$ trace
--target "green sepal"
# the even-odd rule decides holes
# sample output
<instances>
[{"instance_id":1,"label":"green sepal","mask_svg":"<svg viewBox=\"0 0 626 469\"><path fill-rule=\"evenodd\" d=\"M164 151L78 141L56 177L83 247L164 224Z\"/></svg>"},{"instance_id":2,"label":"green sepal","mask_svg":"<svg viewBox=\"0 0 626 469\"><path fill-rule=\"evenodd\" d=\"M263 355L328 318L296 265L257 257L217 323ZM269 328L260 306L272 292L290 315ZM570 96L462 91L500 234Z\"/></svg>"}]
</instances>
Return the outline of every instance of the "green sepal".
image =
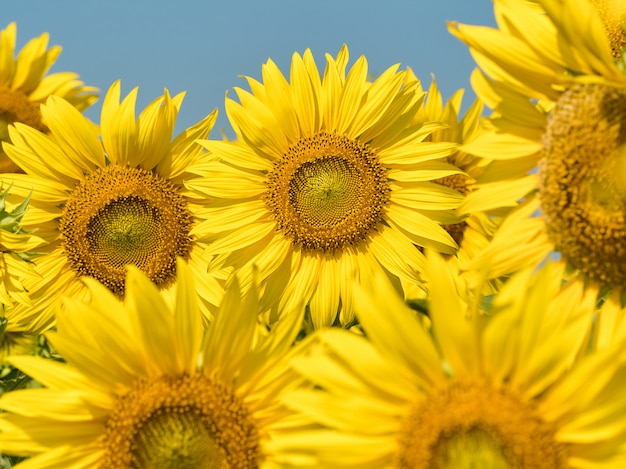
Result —
<instances>
[{"instance_id":1,"label":"green sepal","mask_svg":"<svg viewBox=\"0 0 626 469\"><path fill-rule=\"evenodd\" d=\"M426 299L421 299L407 299L405 302L411 309L424 315L429 317L429 301Z\"/></svg>"},{"instance_id":2,"label":"green sepal","mask_svg":"<svg viewBox=\"0 0 626 469\"><path fill-rule=\"evenodd\" d=\"M20 462L24 461L24 460L28 458L23 457L13 456L9 456L0 454L0 468L3 469L10 469Z\"/></svg>"},{"instance_id":3,"label":"green sepal","mask_svg":"<svg viewBox=\"0 0 626 469\"><path fill-rule=\"evenodd\" d=\"M22 389L28 388L33 380L28 376L19 370L15 368L11 367L6 367L3 371L4 371L5 375L0 380L0 396L4 393ZM7 374L7 368L9 369Z\"/></svg>"},{"instance_id":4,"label":"green sepal","mask_svg":"<svg viewBox=\"0 0 626 469\"><path fill-rule=\"evenodd\" d=\"M16 256L21 259L21 260L26 262L33 263L32 258L38 255L37 253L31 252L22 252L6 251L9 253Z\"/></svg>"},{"instance_id":5,"label":"green sepal","mask_svg":"<svg viewBox=\"0 0 626 469\"><path fill-rule=\"evenodd\" d=\"M20 233L30 233L33 231L27 231L22 229L19 224L26 211L31 198L32 192L17 206L10 212L6 210L6 199L11 185L0 195L0 228L15 234Z\"/></svg>"}]
</instances>

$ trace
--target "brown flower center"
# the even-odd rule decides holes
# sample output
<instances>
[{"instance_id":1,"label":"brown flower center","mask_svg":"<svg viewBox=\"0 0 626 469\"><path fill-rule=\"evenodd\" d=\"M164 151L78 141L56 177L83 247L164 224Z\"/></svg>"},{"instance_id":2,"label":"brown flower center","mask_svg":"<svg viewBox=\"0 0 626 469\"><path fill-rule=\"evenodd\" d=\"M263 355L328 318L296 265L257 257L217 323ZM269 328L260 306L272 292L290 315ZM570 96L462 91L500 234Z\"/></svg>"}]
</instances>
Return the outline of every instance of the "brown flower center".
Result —
<instances>
[{"instance_id":1,"label":"brown flower center","mask_svg":"<svg viewBox=\"0 0 626 469\"><path fill-rule=\"evenodd\" d=\"M549 235L556 247L571 264L592 279L618 286L626 285L626 146L626 90L603 85L576 85L562 95L551 112L544 138L544 149L540 169L540 194L543 213Z\"/></svg>"},{"instance_id":2,"label":"brown flower center","mask_svg":"<svg viewBox=\"0 0 626 469\"><path fill-rule=\"evenodd\" d=\"M376 155L368 146L343 136L322 132L310 138L302 139L288 150L282 158L275 162L273 171L268 174L265 200L276 220L279 228L298 245L309 250L319 249L326 251L340 250L349 245L354 245L367 238L368 234L382 219L384 207L389 198L389 186L384 168L380 164Z\"/></svg>"},{"instance_id":3,"label":"brown flower center","mask_svg":"<svg viewBox=\"0 0 626 469\"><path fill-rule=\"evenodd\" d=\"M175 280L176 257L188 258L191 247L190 230L192 219L185 200L170 182L147 170L112 165L94 171L83 180L69 198L64 208L59 227L63 245L69 264L79 276L87 275L98 280L118 295L123 295L127 265L135 265L162 289Z\"/></svg>"},{"instance_id":4,"label":"brown flower center","mask_svg":"<svg viewBox=\"0 0 626 469\"><path fill-rule=\"evenodd\" d=\"M102 441L104 453L100 468L137 469L168 469L191 468L216 469L253 469L258 467L261 459L258 430L243 401L235 395L229 387L202 374L139 380L130 391L118 398L114 409L108 419Z\"/></svg>"},{"instance_id":5,"label":"brown flower center","mask_svg":"<svg viewBox=\"0 0 626 469\"><path fill-rule=\"evenodd\" d=\"M503 469L564 469L568 467L566 448L555 440L555 428L543 420L532 402L526 402L517 395L505 389L496 388L487 383L457 381L426 397L413 408L405 420L401 432L396 467L403 469L461 469L480 468Z\"/></svg>"}]
</instances>

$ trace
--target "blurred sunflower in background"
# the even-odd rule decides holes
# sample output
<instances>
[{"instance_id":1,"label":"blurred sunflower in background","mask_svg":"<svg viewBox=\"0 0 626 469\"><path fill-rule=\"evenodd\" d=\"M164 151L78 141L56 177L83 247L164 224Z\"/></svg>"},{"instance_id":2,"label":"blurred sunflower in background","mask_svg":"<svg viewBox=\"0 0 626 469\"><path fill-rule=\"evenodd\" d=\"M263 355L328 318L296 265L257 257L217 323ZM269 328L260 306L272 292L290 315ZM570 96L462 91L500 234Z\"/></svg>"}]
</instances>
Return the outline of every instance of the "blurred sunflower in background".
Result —
<instances>
[{"instance_id":1,"label":"blurred sunflower in background","mask_svg":"<svg viewBox=\"0 0 626 469\"><path fill-rule=\"evenodd\" d=\"M626 286L626 165L624 157L626 138L626 81L624 55L624 27L626 23L626 4L622 1L603 0L539 1L495 0L494 8L498 29L450 23L451 33L466 43L481 70L472 75L472 84L477 94L493 111L477 138L464 147L464 151L503 162L501 167L512 178L525 178L531 187L519 186L516 197L524 202L495 236L492 244L474 259L474 265L489 265L494 271L505 272L513 266L536 265L554 251L577 273L599 285L607 284L621 290Z\"/></svg>"},{"instance_id":2,"label":"blurred sunflower in background","mask_svg":"<svg viewBox=\"0 0 626 469\"><path fill-rule=\"evenodd\" d=\"M212 235L202 239L210 244L207 253L216 256L214 267L231 266L242 270L244 288L248 285L252 266L258 266L264 301L272 322L294 302L305 300L315 327L350 324L355 318L350 281L368 277L374 271L384 272L399 285L401 281L421 285L424 259L415 245L453 254L458 244L440 225L461 221L452 211L464 200L461 193L432 181L461 171L441 159L455 152L458 143L424 141L443 124L415 119L425 97L418 80L395 65L370 82L366 58L361 56L347 73L348 51L344 45L336 57L326 55L327 65L321 78L310 50L292 56L289 82L271 59L263 67L263 83L247 77L250 92L235 88L239 102L226 98L226 111L237 137L234 142L208 140L202 143L217 159L206 166L204 178L186 182L186 187L213 199L198 215L208 220L199 227Z\"/></svg>"},{"instance_id":3,"label":"blurred sunflower in background","mask_svg":"<svg viewBox=\"0 0 626 469\"><path fill-rule=\"evenodd\" d=\"M469 143L477 131L483 106L477 99L467 110L465 115L461 116L461 108L464 93L464 89L457 90L444 106L442 96L433 76L431 84L427 92L427 97L418 118L442 123L446 126L439 130L433 131L426 141L439 142L455 142L460 144ZM456 190L465 196L471 192L473 184L488 162L481 158L472 156L457 149L457 150L446 158L447 162L463 171L463 173L453 174L434 181L439 184ZM460 222L443 226L453 238L459 247L465 244L469 247L476 244L482 244L472 232L477 225L473 223L469 224L467 218ZM458 213L460 215L467 215L467 211ZM460 249L457 253L468 251Z\"/></svg>"},{"instance_id":4,"label":"blurred sunflower in background","mask_svg":"<svg viewBox=\"0 0 626 469\"><path fill-rule=\"evenodd\" d=\"M21 227L20 223L28 207L30 196L23 200L20 204L9 209L6 202L9 190L10 189L0 190L0 279L0 305L10 305L16 301L25 304L31 304L21 279L36 276L30 261L34 250L39 246L46 242L31 232L27 232Z\"/></svg>"},{"instance_id":5,"label":"blurred sunflower in background","mask_svg":"<svg viewBox=\"0 0 626 469\"><path fill-rule=\"evenodd\" d=\"M37 235L46 241L37 250L42 254L34 259L37 278L24 280L34 309L51 321L61 293L79 299L88 293L80 277L94 277L121 298L125 294L126 265L134 265L142 271L161 289L173 295L175 288L176 257L185 258L196 276L203 311L208 317L221 298L223 287L215 276L206 274L208 262L203 247L191 233L196 223L194 211L207 201L184 189L183 182L194 178L193 169L210 156L194 140L207 137L213 125L217 111L172 139L177 114L184 94L171 97L168 93L152 102L135 118L136 88L120 102L120 85L118 81L110 87L103 104L100 131L66 100L51 96L41 110L49 130L48 135L19 122L8 128L12 144L5 143L5 152L27 174L4 174L1 179L5 185L13 185L8 199L31 195L29 208L20 222L25 229L37 229Z\"/></svg>"},{"instance_id":6,"label":"blurred sunflower in background","mask_svg":"<svg viewBox=\"0 0 626 469\"><path fill-rule=\"evenodd\" d=\"M443 123L445 127L432 133L426 140L436 142L458 142L459 148L445 159L448 163L460 169L461 173L435 180L434 182L456 190L466 197L455 212L463 221L443 226L460 246L455 255L446 257L449 262L458 264L459 274L468 285L468 291L477 291L481 286L485 289L484 293L494 293L502 282L497 273L489 272L487 282L483 277L485 269L474 263L474 258L488 247L504 218L514 207L518 206L517 193L520 185L527 187L528 185L524 178L507 179L506 169L502 171L501 162L470 154L463 150L479 135L481 118L484 105L477 98L461 116L461 111L464 89L458 90L444 103L434 77L427 93L427 98L420 114L424 114L426 119Z\"/></svg>"},{"instance_id":7,"label":"blurred sunflower in background","mask_svg":"<svg viewBox=\"0 0 626 469\"><path fill-rule=\"evenodd\" d=\"M36 348L37 336L49 326L49 322L45 321L31 308L23 308L20 314L15 314L13 305L19 303L32 307L27 291L22 283L23 279L37 276L31 262L34 250L45 242L34 234L25 232L20 226L20 222L27 208L29 199L25 199L21 204L11 210L7 210L6 201L9 189L0 192L0 367L8 354L33 352Z\"/></svg>"},{"instance_id":8,"label":"blurred sunflower in background","mask_svg":"<svg viewBox=\"0 0 626 469\"><path fill-rule=\"evenodd\" d=\"M16 23L10 23L4 30L0 31L0 173L13 172L23 172L20 167L3 152L1 142L11 142L7 127L17 121L47 134L48 128L40 110L40 105L50 96L57 96L66 100L81 112L97 100L97 88L85 86L76 73L66 72L46 74L61 52L61 46L48 47L49 34L45 33L29 41L15 57L16 39Z\"/></svg>"},{"instance_id":9,"label":"blurred sunflower in background","mask_svg":"<svg viewBox=\"0 0 626 469\"><path fill-rule=\"evenodd\" d=\"M236 278L232 279L214 320L204 334L203 317L200 312L194 274L180 258L176 269L179 285L173 305L168 305L156 286L137 267L129 267L126 298L123 303L104 286L89 277L84 280L92 294L90 303L68 298L57 319L58 332L48 333L54 346L66 360L67 364L30 356L13 356L9 361L46 387L8 392L0 398L0 407L7 412L0 413L0 451L9 455L34 456L17 467L57 468L61 467L90 468L96 467L185 468L215 467L239 469L273 467L281 461L282 455L273 449L281 434L300 422L278 401L282 393L302 382L287 365L291 347L299 329L302 314L293 314L270 333L258 335L259 303L255 288L243 297Z\"/></svg>"},{"instance_id":10,"label":"blurred sunflower in background","mask_svg":"<svg viewBox=\"0 0 626 469\"><path fill-rule=\"evenodd\" d=\"M315 389L295 390L285 396L287 404L329 428L295 433L283 444L300 450L311 467L350 467L362 469L403 468L551 468L622 468L626 462L626 397L622 391L626 381L626 358L623 341L614 341L593 353L587 353L589 332L593 326L596 294L585 290L580 283L571 282L562 287L562 264L549 263L535 274L529 268L510 278L486 311L478 310L455 293L455 277L449 266L438 254L429 257L431 330L426 330L384 277L356 288L355 304L367 338L338 329L316 330L317 345L292 361L296 370L319 386Z\"/></svg>"}]
</instances>

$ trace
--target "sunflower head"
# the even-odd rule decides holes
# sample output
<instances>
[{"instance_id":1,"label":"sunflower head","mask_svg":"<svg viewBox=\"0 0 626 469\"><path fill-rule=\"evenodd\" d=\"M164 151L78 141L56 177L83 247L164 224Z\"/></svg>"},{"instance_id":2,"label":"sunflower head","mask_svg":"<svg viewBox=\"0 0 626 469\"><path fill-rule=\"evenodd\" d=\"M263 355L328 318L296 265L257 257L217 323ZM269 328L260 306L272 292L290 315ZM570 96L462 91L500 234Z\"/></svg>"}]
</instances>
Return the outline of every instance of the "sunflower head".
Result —
<instances>
[{"instance_id":1,"label":"sunflower head","mask_svg":"<svg viewBox=\"0 0 626 469\"><path fill-rule=\"evenodd\" d=\"M233 467L256 468L260 458L258 429L242 399L233 393L230 387L205 375L198 374L191 376L161 377L144 379L134 383L130 391L120 398L108 419L102 443L105 449L102 467L176 468L183 467L213 467L223 469Z\"/></svg>"},{"instance_id":2,"label":"sunflower head","mask_svg":"<svg viewBox=\"0 0 626 469\"><path fill-rule=\"evenodd\" d=\"M626 283L626 89L597 84L575 85L562 95L551 112L544 138L544 148L540 174L540 192L541 204L549 235L556 247L571 264L592 279L621 287Z\"/></svg>"},{"instance_id":3,"label":"sunflower head","mask_svg":"<svg viewBox=\"0 0 626 469\"><path fill-rule=\"evenodd\" d=\"M2 70L0 70L0 173L24 171L2 151L1 142L11 142L7 126L20 122L46 134L49 130L40 111L40 105L50 96L54 95L65 99L78 109L82 111L97 100L96 88L84 86L76 74L65 72L46 74L62 50L59 45L48 48L49 35L45 33L29 41L15 57L16 37L16 24L12 23L0 32L0 54L3 58Z\"/></svg>"},{"instance_id":4,"label":"sunflower head","mask_svg":"<svg viewBox=\"0 0 626 469\"><path fill-rule=\"evenodd\" d=\"M589 333L595 320L596 293L578 282L562 283L563 265L549 262L538 271L529 269L516 273L489 302L467 302L468 296L457 293L457 274L441 256L429 253L429 326L425 326L381 275L362 285L355 283L357 306L366 337L342 330L328 329L315 332L316 343L307 354L293 358L294 367L318 387L294 391L286 396L287 404L317 421L323 428L293 436L294 449L313 458L318 467L482 468L551 468L590 467L624 459L626 422L614 408L626 409L626 400L621 398L626 361L622 342L616 341L600 351L589 352ZM588 452L591 444L599 451Z\"/></svg>"},{"instance_id":5,"label":"sunflower head","mask_svg":"<svg viewBox=\"0 0 626 469\"><path fill-rule=\"evenodd\" d=\"M464 196L456 190L433 183L435 179L463 172L444 161L459 145L454 141L429 141L430 134L445 127L443 123L431 121L422 111L425 95L416 76L394 64L373 81L368 75L367 59L360 56L348 70L348 49L344 46L335 58L327 53L325 70L320 73L310 50L294 54L288 79L270 59L263 67L263 83L248 77L249 91L236 88L238 100L226 99L226 111L238 138L236 142L208 141L202 143L216 158L205 169L205 180L187 182L187 187L213 199L201 213L211 234L203 241L209 242L208 253L216 256L215 266L230 265L245 271L243 283L249 285L253 266L259 269L260 282L266 286L262 299L277 319L292 301L308 302L315 326L334 324L337 314L344 325L354 319L349 279L369 275L369 271L382 270L409 283L422 284L423 255L414 245L427 246L453 255L458 245L440 225L461 221L453 212Z\"/></svg>"},{"instance_id":6,"label":"sunflower head","mask_svg":"<svg viewBox=\"0 0 626 469\"><path fill-rule=\"evenodd\" d=\"M442 122L445 127L432 133L427 139L433 142L456 142L461 145L455 152L445 158L444 162L450 164L452 168L458 168L459 172L453 173L433 181L438 184L452 189L465 196L470 194L477 179L481 175L489 160L469 154L462 150L462 145L467 144L477 135L483 106L482 102L477 98L464 115L460 115L464 89L459 89L444 103L436 82L433 76L422 111L428 120ZM466 219L460 219L457 223L443 224L444 228L460 247L467 231L471 237L480 236L480 240L473 240L467 245L474 245L486 239L488 235L483 232L475 233L476 222L469 226ZM466 217L475 211L466 196L458 211ZM498 205L498 201L493 199L493 206Z\"/></svg>"},{"instance_id":7,"label":"sunflower head","mask_svg":"<svg viewBox=\"0 0 626 469\"><path fill-rule=\"evenodd\" d=\"M491 384L478 381L456 382L456 383L434 392L423 402L413 407L405 418L400 433L400 440L396 466L403 469L432 467L449 469L478 467L504 469L523 468L552 469L568 469L566 447L555 442L555 426L543 420L536 403L527 401L518 394L509 390L494 388ZM489 406L480 405L487 395L489 400Z\"/></svg>"},{"instance_id":8,"label":"sunflower head","mask_svg":"<svg viewBox=\"0 0 626 469\"><path fill-rule=\"evenodd\" d=\"M84 279L90 294L88 301L66 296L57 319L57 331L46 334L65 363L28 356L11 356L9 362L39 382L43 388L5 393L0 397L2 442L0 446L2 453L33 457L30 463L50 468L73 462L84 467L169 468L195 467L256 469L266 462L278 463L282 456L275 442L280 434L299 424L278 399L285 390L303 383L286 365L303 316L296 313L269 333L256 327L260 304L255 289L243 296L235 275L229 282L219 311L208 328L203 327L193 273L185 262L177 258L177 293L171 304L151 280L133 265L128 268L126 297L122 302L105 286L90 277ZM63 402L64 411L49 413L44 408L51 402ZM33 398L43 406L33 408L26 402ZM33 439L30 429L36 426L42 431Z\"/></svg>"},{"instance_id":9,"label":"sunflower head","mask_svg":"<svg viewBox=\"0 0 626 469\"><path fill-rule=\"evenodd\" d=\"M98 280L120 298L124 297L127 266L133 266L141 270L160 289L175 294L176 258L181 257L190 263L193 269L207 273L202 247L191 232L195 221L193 213L206 201L186 189L184 183L195 178L210 156L195 140L208 137L216 117L216 111L175 137L174 128L184 94L170 95L167 90L135 116L137 88L122 98L120 82L116 82L109 89L104 100L99 128L95 126L67 101L52 95L40 108L49 128L48 135L21 123L9 126L12 143L5 143L5 151L27 173L23 175L3 175L3 181L13 185L14 198L30 196L30 204L35 213L28 210L20 220L26 229L36 229L44 241L33 267L40 278L28 283L32 303L43 315L54 316L62 292L81 297L89 294L80 279L85 276ZM203 300L203 310L209 318L223 293L223 286L215 276L207 275L199 285Z\"/></svg>"},{"instance_id":10,"label":"sunflower head","mask_svg":"<svg viewBox=\"0 0 626 469\"><path fill-rule=\"evenodd\" d=\"M507 216L493 242L474 258L471 264L491 265L493 272L508 273L522 266L536 265L554 251L560 251L562 262L568 262L592 280L623 288L625 275L623 266L624 203L622 97L626 81L622 57L624 42L624 2L608 0L545 1L529 2L501 0L493 2L497 28L450 23L450 32L468 45L479 69L472 74L472 84L478 96L493 110L493 115L484 119L478 137L463 148L468 152L493 159L476 186L478 190L466 198L467 206L474 202L486 206L494 196L505 195L513 208L522 201L522 205Z\"/></svg>"},{"instance_id":11,"label":"sunflower head","mask_svg":"<svg viewBox=\"0 0 626 469\"><path fill-rule=\"evenodd\" d=\"M123 294L127 265L133 265L141 269L161 288L169 286L175 276L176 257L189 258L192 241L189 234L192 218L187 202L172 183L145 169L111 165L96 170L85 178L72 193L64 207L59 225L63 247L70 265L77 275L93 277L106 285L116 294Z\"/></svg>"},{"instance_id":12,"label":"sunflower head","mask_svg":"<svg viewBox=\"0 0 626 469\"><path fill-rule=\"evenodd\" d=\"M302 139L295 145L289 148L285 156L274 163L274 169L268 176L267 184L268 189L264 199L277 221L277 225L294 244L308 251L340 251L367 239L369 234L383 218L385 205L388 201L390 189L385 172L376 155L368 146L338 135L321 133L314 137Z\"/></svg>"}]
</instances>

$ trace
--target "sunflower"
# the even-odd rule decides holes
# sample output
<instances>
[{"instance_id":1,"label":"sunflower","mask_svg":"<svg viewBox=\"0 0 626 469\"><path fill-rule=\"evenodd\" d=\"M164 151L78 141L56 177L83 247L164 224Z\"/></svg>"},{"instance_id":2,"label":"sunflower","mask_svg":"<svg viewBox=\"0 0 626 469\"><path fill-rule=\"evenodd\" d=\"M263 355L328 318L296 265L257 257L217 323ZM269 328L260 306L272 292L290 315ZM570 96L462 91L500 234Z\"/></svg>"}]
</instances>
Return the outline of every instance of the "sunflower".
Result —
<instances>
[{"instance_id":1,"label":"sunflower","mask_svg":"<svg viewBox=\"0 0 626 469\"><path fill-rule=\"evenodd\" d=\"M34 234L25 232L19 225L28 205L28 198L18 206L9 211L6 205L8 189L0 192L0 367L6 356L12 353L25 353L35 351L37 336L49 326L45 321L41 322L37 314L33 314L33 309L26 289L23 284L24 278L32 278L37 275L32 266L31 259L33 255L33 251L45 241ZM13 307L15 303L20 303L31 308L22 308L20 314L16 314Z\"/></svg>"},{"instance_id":2,"label":"sunflower","mask_svg":"<svg viewBox=\"0 0 626 469\"><path fill-rule=\"evenodd\" d=\"M433 77L423 108L427 120L443 122L447 127L433 132L426 140L436 142L455 142L462 144L471 140L477 129L480 115L482 111L482 104L477 99L464 116L459 119L464 91L463 89L457 90L444 106L441 94ZM463 173L455 174L433 181L439 184L452 188L465 195L471 192L472 185L487 161L457 150L446 158L447 162L461 169ZM469 226L466 218L463 222L443 226L461 248L464 238ZM470 240L469 244L473 244Z\"/></svg>"},{"instance_id":3,"label":"sunflower","mask_svg":"<svg viewBox=\"0 0 626 469\"><path fill-rule=\"evenodd\" d=\"M301 315L295 314L270 333L263 335L257 333L258 299L253 288L243 299L235 277L229 285L215 319L204 335L193 272L180 259L176 270L179 284L174 306L169 306L154 284L137 267L129 267L127 297L123 303L101 284L90 278L84 279L92 294L92 302L83 302L68 298L64 309L58 313L58 331L47 336L69 364L28 356L13 356L8 361L46 387L9 392L0 397L0 407L9 412L0 414L1 450L5 454L35 456L22 467L55 468L61 467L90 468L179 468L186 467L247 468L272 467L282 456L273 450L274 439L290 428L292 413L279 403L280 394L301 382L287 366L291 346L299 329Z\"/></svg>"},{"instance_id":4,"label":"sunflower","mask_svg":"<svg viewBox=\"0 0 626 469\"><path fill-rule=\"evenodd\" d=\"M512 277L494 299L487 314L481 314L454 293L454 279L444 260L434 255L429 260L432 281L430 288L432 330L426 331L385 279L357 288L356 307L368 339L337 329L316 331L320 345L293 360L293 367L320 386L315 390L294 390L285 397L287 404L330 428L326 430L294 433L286 446L300 447L315 467L394 468L591 468L622 468L626 462L626 397L622 391L626 380L626 359L621 341L589 355L585 351L595 309L595 294L585 291L577 281L561 286L562 265L550 263L534 276L529 268Z\"/></svg>"},{"instance_id":5,"label":"sunflower","mask_svg":"<svg viewBox=\"0 0 626 469\"><path fill-rule=\"evenodd\" d=\"M46 243L37 249L42 254L34 260L38 279L25 282L35 309L51 321L60 294L79 297L88 293L80 278L84 276L95 278L120 297L124 296L126 265L135 265L172 298L175 287L176 257L184 257L198 277L197 286L206 315L219 301L223 288L214 275L205 275L208 262L202 245L191 232L197 223L193 213L205 201L183 188L183 180L194 179L193 169L210 157L194 140L208 136L216 116L216 111L171 140L177 114L183 98L182 94L172 97L167 93L154 101L135 119L136 88L120 104L120 82L111 86L104 100L101 118L101 140L96 128L68 102L52 95L41 109L49 129L48 135L18 122L9 128L12 144L5 144L6 154L27 173L3 175L4 184L12 184L11 195L26 196L32 192L29 209L21 220L25 229L37 229L37 233Z\"/></svg>"},{"instance_id":6,"label":"sunflower","mask_svg":"<svg viewBox=\"0 0 626 469\"><path fill-rule=\"evenodd\" d=\"M424 105L416 117L416 121L423 120L444 123L445 127L431 133L426 140L432 142L456 142L460 145L469 143L477 135L483 106L480 100L475 100L463 116L461 112L464 90L458 89L445 104L436 81L433 76ZM475 201L468 206L465 199L456 211L461 221L443 226L460 247L453 256L445 256L448 261L455 264L467 265L475 255L485 249L502 219L493 215L498 209L501 213L511 202L493 197L488 200L483 200L480 204ZM481 175L490 164L490 160L468 154L458 149L442 161L444 161L462 171L433 181L438 184L451 188L466 196L472 193L474 186ZM404 283L405 296L411 300L428 298L426 290L418 285ZM480 273L465 270L464 280L474 284L483 283ZM495 282L484 285L490 290L496 288ZM490 209L490 216L481 210Z\"/></svg>"},{"instance_id":7,"label":"sunflower","mask_svg":"<svg viewBox=\"0 0 626 469\"><path fill-rule=\"evenodd\" d=\"M316 328L339 322L345 325L354 320L353 299L348 286L350 279L368 276L368 271L383 271L396 280L421 284L424 259L414 244L454 254L457 244L440 225L460 220L451 212L464 199L460 193L431 181L461 171L439 160L456 150L456 142L429 142L423 141L442 124L414 120L425 98L418 81L394 65L370 83L367 78L368 73L366 57L360 57L345 76L349 50L344 46L335 58L329 55L322 79L310 51L293 55L289 82L270 59L263 67L264 84L247 77L251 92L236 88L239 103L227 97L225 110L236 133L236 142L207 140L202 143L217 159L205 168L204 178L187 182L186 186L214 200L198 215L208 220L200 226L212 235L202 240L212 243L206 252L217 257L214 266L234 266L243 272L243 285L248 285L252 266L257 266L264 290L263 303L277 316L295 300L307 302Z\"/></svg>"},{"instance_id":8,"label":"sunflower","mask_svg":"<svg viewBox=\"0 0 626 469\"><path fill-rule=\"evenodd\" d=\"M503 173L526 180L528 184L519 186L510 196L525 201L515 215L516 219L492 244L474 259L474 267L489 263L494 270L505 271L512 266L535 265L553 251L558 251L562 262L568 263L574 274L600 284L607 284L621 290L626 284L626 189L624 150L626 139L626 81L624 57L624 27L626 23L626 6L622 1L584 0L567 1L545 0L533 2L498 0L493 3L499 29L451 23L450 31L467 44L481 70L474 73L472 80L475 91L494 111L477 138L463 148L468 152L500 161ZM488 190L498 190L503 186L495 184Z\"/></svg>"},{"instance_id":9,"label":"sunflower","mask_svg":"<svg viewBox=\"0 0 626 469\"><path fill-rule=\"evenodd\" d=\"M423 110L427 119L444 123L446 127L431 134L427 140L435 142L457 142L460 146L454 153L447 157L447 162L463 171L434 181L437 183L454 189L466 196L456 212L462 218L461 222L443 226L460 246L455 256L446 257L449 262L458 263L466 280L474 289L483 284L487 292L495 292L501 280L493 277L486 284L479 270L472 270L474 258L486 249L504 218L519 202L507 194L513 187L517 187L525 181L507 179L505 184L499 182L501 174L498 168L500 162L467 153L463 149L478 136L483 103L477 98L462 116L460 112L464 93L462 88L444 103L436 82L433 78ZM487 183L491 185L497 184L502 189L497 191L482 191L476 195L478 188L484 189Z\"/></svg>"},{"instance_id":10,"label":"sunflower","mask_svg":"<svg viewBox=\"0 0 626 469\"><path fill-rule=\"evenodd\" d=\"M0 67L0 142L10 142L8 126L19 121L45 133L49 130L40 111L40 105L50 96L54 95L65 99L82 112L97 100L96 88L84 86L75 73L64 72L45 75L62 50L60 46L47 47L49 38L47 32L31 40L23 47L15 59L16 35L16 23L10 23L4 30L0 31L0 55L2 63ZM21 172L20 168L3 152L0 143L0 173L11 172Z\"/></svg>"},{"instance_id":11,"label":"sunflower","mask_svg":"<svg viewBox=\"0 0 626 469\"><path fill-rule=\"evenodd\" d=\"M30 304L26 290L21 279L36 276L29 259L34 255L33 250L46 242L31 232L24 231L20 224L27 209L30 197L28 197L17 206L9 210L6 201L10 189L0 190L0 277L2 281L0 285L0 305L10 305L16 301L26 304Z\"/></svg>"}]
</instances>

